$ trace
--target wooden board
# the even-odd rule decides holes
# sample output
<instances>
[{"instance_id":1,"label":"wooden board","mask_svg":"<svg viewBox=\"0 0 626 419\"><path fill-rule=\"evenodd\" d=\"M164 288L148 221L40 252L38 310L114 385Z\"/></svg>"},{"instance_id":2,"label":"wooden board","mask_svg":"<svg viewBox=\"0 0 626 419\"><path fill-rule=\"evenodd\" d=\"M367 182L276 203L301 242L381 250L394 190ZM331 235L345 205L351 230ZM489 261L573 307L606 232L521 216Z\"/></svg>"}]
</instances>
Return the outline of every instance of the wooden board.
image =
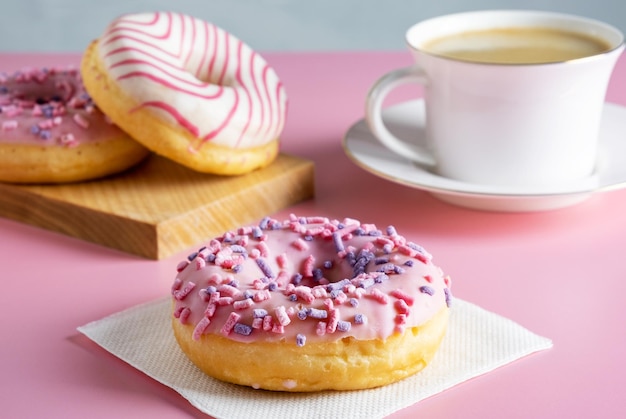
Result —
<instances>
[{"instance_id":1,"label":"wooden board","mask_svg":"<svg viewBox=\"0 0 626 419\"><path fill-rule=\"evenodd\" d=\"M88 182L59 185L22 185L0 184L0 216L47 229L152 259L160 259L187 248L238 226L258 221L263 217L291 205L312 197L314 193L314 166L312 162L282 153L270 166L242 176L226 177L198 173L154 154L140 165L120 175Z\"/></svg>"}]
</instances>

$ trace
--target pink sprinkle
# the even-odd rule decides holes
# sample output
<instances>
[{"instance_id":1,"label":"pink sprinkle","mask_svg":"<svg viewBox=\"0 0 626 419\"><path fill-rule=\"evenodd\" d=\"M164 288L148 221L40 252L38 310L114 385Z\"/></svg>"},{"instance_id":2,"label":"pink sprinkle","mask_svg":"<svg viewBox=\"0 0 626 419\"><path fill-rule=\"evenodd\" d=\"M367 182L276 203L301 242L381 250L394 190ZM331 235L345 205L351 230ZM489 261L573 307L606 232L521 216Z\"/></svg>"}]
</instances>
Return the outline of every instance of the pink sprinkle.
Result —
<instances>
[{"instance_id":1,"label":"pink sprinkle","mask_svg":"<svg viewBox=\"0 0 626 419\"><path fill-rule=\"evenodd\" d=\"M399 299L395 301L394 306L396 309L397 313L408 315L410 310L409 307L405 301L401 299Z\"/></svg>"},{"instance_id":2,"label":"pink sprinkle","mask_svg":"<svg viewBox=\"0 0 626 419\"><path fill-rule=\"evenodd\" d=\"M225 306L233 304L234 299L231 297L220 297L217 301L217 305L221 306Z\"/></svg>"},{"instance_id":3,"label":"pink sprinkle","mask_svg":"<svg viewBox=\"0 0 626 419\"><path fill-rule=\"evenodd\" d=\"M172 293L176 290L180 289L181 285L183 284L183 280L181 278L177 277L176 277L173 284L172 285L171 289Z\"/></svg>"},{"instance_id":4,"label":"pink sprinkle","mask_svg":"<svg viewBox=\"0 0 626 419\"><path fill-rule=\"evenodd\" d=\"M428 275L424 275L424 277L423 277L427 282L432 283L433 281L433 280L432 276Z\"/></svg>"},{"instance_id":5,"label":"pink sprinkle","mask_svg":"<svg viewBox=\"0 0 626 419\"><path fill-rule=\"evenodd\" d=\"M258 291L255 295L254 293L253 300L256 302L260 302L268 300L271 298L271 294L269 290L266 289Z\"/></svg>"},{"instance_id":6,"label":"pink sprinkle","mask_svg":"<svg viewBox=\"0 0 626 419\"><path fill-rule=\"evenodd\" d=\"M278 255L276 259L278 264L279 268L283 269L286 268L287 264L287 257L285 253Z\"/></svg>"},{"instance_id":7,"label":"pink sprinkle","mask_svg":"<svg viewBox=\"0 0 626 419\"><path fill-rule=\"evenodd\" d=\"M265 315L267 316L263 317L263 330L266 331L271 331L273 327L273 318L269 315Z\"/></svg>"},{"instance_id":8,"label":"pink sprinkle","mask_svg":"<svg viewBox=\"0 0 626 419\"><path fill-rule=\"evenodd\" d=\"M260 257L261 253L258 249L254 248L255 249L251 249L249 253L249 257L252 259L257 259Z\"/></svg>"},{"instance_id":9,"label":"pink sprinkle","mask_svg":"<svg viewBox=\"0 0 626 419\"><path fill-rule=\"evenodd\" d=\"M284 286L288 283L289 279L290 278L288 273L284 270L280 270L275 280L275 281L278 285L279 286Z\"/></svg>"},{"instance_id":10,"label":"pink sprinkle","mask_svg":"<svg viewBox=\"0 0 626 419\"><path fill-rule=\"evenodd\" d=\"M323 303L327 310L330 311L334 309L334 303L332 299L330 298L326 298Z\"/></svg>"},{"instance_id":11,"label":"pink sprinkle","mask_svg":"<svg viewBox=\"0 0 626 419\"><path fill-rule=\"evenodd\" d=\"M221 295L219 291L217 291L210 294L209 301L210 304L217 304L221 297Z\"/></svg>"},{"instance_id":12,"label":"pink sprinkle","mask_svg":"<svg viewBox=\"0 0 626 419\"><path fill-rule=\"evenodd\" d=\"M187 307L181 306L176 308L173 314L175 318L180 318L182 311Z\"/></svg>"},{"instance_id":13,"label":"pink sprinkle","mask_svg":"<svg viewBox=\"0 0 626 419\"><path fill-rule=\"evenodd\" d=\"M316 333L318 336L322 336L325 335L327 328L327 323L322 321L321 321L317 323L316 329Z\"/></svg>"},{"instance_id":14,"label":"pink sprinkle","mask_svg":"<svg viewBox=\"0 0 626 419\"><path fill-rule=\"evenodd\" d=\"M268 285L260 279L257 278L253 280L252 285L254 289L259 290L266 289L264 288Z\"/></svg>"},{"instance_id":15,"label":"pink sprinkle","mask_svg":"<svg viewBox=\"0 0 626 419\"><path fill-rule=\"evenodd\" d=\"M221 249L221 242L215 239L212 239L207 247L208 250L213 254L217 252Z\"/></svg>"},{"instance_id":16,"label":"pink sprinkle","mask_svg":"<svg viewBox=\"0 0 626 419\"><path fill-rule=\"evenodd\" d=\"M223 294L232 297L239 297L242 293L239 289L230 285L224 284L223 285L219 287L219 291Z\"/></svg>"},{"instance_id":17,"label":"pink sprinkle","mask_svg":"<svg viewBox=\"0 0 626 419\"><path fill-rule=\"evenodd\" d=\"M204 315L209 318L213 317L217 308L217 305L214 303L209 303L206 308L204 312Z\"/></svg>"},{"instance_id":18,"label":"pink sprinkle","mask_svg":"<svg viewBox=\"0 0 626 419\"><path fill-rule=\"evenodd\" d=\"M269 246L268 246L266 242L259 242L256 247L259 251L260 252L260 256L266 258L269 256L270 252Z\"/></svg>"},{"instance_id":19,"label":"pink sprinkle","mask_svg":"<svg viewBox=\"0 0 626 419\"><path fill-rule=\"evenodd\" d=\"M284 306L277 306L274 311L276 315L278 323L282 326L284 326L288 325L291 321L291 320L288 315Z\"/></svg>"},{"instance_id":20,"label":"pink sprinkle","mask_svg":"<svg viewBox=\"0 0 626 419\"><path fill-rule=\"evenodd\" d=\"M7 120L2 123L2 131L8 131L16 129L18 126L18 122L15 120Z\"/></svg>"},{"instance_id":21,"label":"pink sprinkle","mask_svg":"<svg viewBox=\"0 0 626 419\"><path fill-rule=\"evenodd\" d=\"M223 279L221 275L217 273L213 273L208 279L209 284L213 284L218 285L222 283L223 281Z\"/></svg>"},{"instance_id":22,"label":"pink sprinkle","mask_svg":"<svg viewBox=\"0 0 626 419\"><path fill-rule=\"evenodd\" d=\"M233 308L236 310L243 310L249 308L253 305L254 305L254 301L249 298L245 298L247 299L235 301L233 304Z\"/></svg>"},{"instance_id":23,"label":"pink sprinkle","mask_svg":"<svg viewBox=\"0 0 626 419\"><path fill-rule=\"evenodd\" d=\"M208 327L210 323L210 319L206 317L203 317L198 323L195 328L192 335L192 339L196 341L200 339L201 335L205 332Z\"/></svg>"},{"instance_id":24,"label":"pink sprinkle","mask_svg":"<svg viewBox=\"0 0 626 419\"><path fill-rule=\"evenodd\" d=\"M271 331L274 333L280 334L284 334L285 328L284 330L284 326L277 323L276 322L273 326Z\"/></svg>"},{"instance_id":25,"label":"pink sprinkle","mask_svg":"<svg viewBox=\"0 0 626 419\"><path fill-rule=\"evenodd\" d=\"M173 295L175 299L180 301L182 300L195 288L196 284L192 282L188 282L182 289L174 290Z\"/></svg>"},{"instance_id":26,"label":"pink sprinkle","mask_svg":"<svg viewBox=\"0 0 626 419\"><path fill-rule=\"evenodd\" d=\"M446 276L442 279L444 279L444 283L449 289L451 285L451 280L450 276Z\"/></svg>"},{"instance_id":27,"label":"pink sprinkle","mask_svg":"<svg viewBox=\"0 0 626 419\"><path fill-rule=\"evenodd\" d=\"M295 287L294 292L298 298L300 298L306 302L306 303L310 303L314 301L315 299L314 295L313 295L310 287L304 286L299 286Z\"/></svg>"},{"instance_id":28,"label":"pink sprinkle","mask_svg":"<svg viewBox=\"0 0 626 419\"><path fill-rule=\"evenodd\" d=\"M66 146L69 147L73 147L78 145L78 141L75 138L72 133L67 133L69 134L64 134L60 136L59 140L61 144Z\"/></svg>"},{"instance_id":29,"label":"pink sprinkle","mask_svg":"<svg viewBox=\"0 0 626 419\"><path fill-rule=\"evenodd\" d=\"M252 227L250 226L246 226L244 227L240 227L238 230L238 234L244 236L244 235L248 235L252 233Z\"/></svg>"},{"instance_id":30,"label":"pink sprinkle","mask_svg":"<svg viewBox=\"0 0 626 419\"><path fill-rule=\"evenodd\" d=\"M329 219L327 217L317 216L306 217L306 222L309 224L327 224L329 223Z\"/></svg>"},{"instance_id":31,"label":"pink sprinkle","mask_svg":"<svg viewBox=\"0 0 626 419\"><path fill-rule=\"evenodd\" d=\"M179 314L179 319L181 323L182 324L186 324L188 321L191 311L188 307L186 307L182 309Z\"/></svg>"},{"instance_id":32,"label":"pink sprinkle","mask_svg":"<svg viewBox=\"0 0 626 419\"><path fill-rule=\"evenodd\" d=\"M315 257L312 255L310 255L304 260L302 269L305 277L312 277L313 275L314 266L315 262Z\"/></svg>"},{"instance_id":33,"label":"pink sprinkle","mask_svg":"<svg viewBox=\"0 0 626 419\"><path fill-rule=\"evenodd\" d=\"M292 242L292 245L297 249L301 251L305 251L309 249L309 247L308 243L301 238L299 238Z\"/></svg>"},{"instance_id":34,"label":"pink sprinkle","mask_svg":"<svg viewBox=\"0 0 626 419\"><path fill-rule=\"evenodd\" d=\"M396 315L394 320L397 325L402 325L406 324L407 320L407 315L402 313Z\"/></svg>"},{"instance_id":35,"label":"pink sprinkle","mask_svg":"<svg viewBox=\"0 0 626 419\"><path fill-rule=\"evenodd\" d=\"M235 325L239 320L241 317L241 315L235 312L231 312L228 318L223 326L221 330L221 333L226 336L230 334L232 331Z\"/></svg>"},{"instance_id":36,"label":"pink sprinkle","mask_svg":"<svg viewBox=\"0 0 626 419\"><path fill-rule=\"evenodd\" d=\"M252 328L257 329L261 329L263 326L263 318L254 318L252 324Z\"/></svg>"},{"instance_id":37,"label":"pink sprinkle","mask_svg":"<svg viewBox=\"0 0 626 419\"><path fill-rule=\"evenodd\" d=\"M398 289L391 291L390 295L394 297L404 301L408 306L412 306L414 302L414 298L405 292L399 289Z\"/></svg>"},{"instance_id":38,"label":"pink sprinkle","mask_svg":"<svg viewBox=\"0 0 626 419\"><path fill-rule=\"evenodd\" d=\"M74 114L73 119L76 124L83 128L87 129L89 126L89 121L80 114L76 113L78 114Z\"/></svg>"},{"instance_id":39,"label":"pink sprinkle","mask_svg":"<svg viewBox=\"0 0 626 419\"><path fill-rule=\"evenodd\" d=\"M325 287L323 286L316 286L312 288L312 293L315 298L326 298L328 297L328 293Z\"/></svg>"},{"instance_id":40,"label":"pink sprinkle","mask_svg":"<svg viewBox=\"0 0 626 419\"><path fill-rule=\"evenodd\" d=\"M237 244L238 244L245 247L246 246L248 245L249 241L249 237L247 236L242 236L237 240Z\"/></svg>"},{"instance_id":41,"label":"pink sprinkle","mask_svg":"<svg viewBox=\"0 0 626 419\"><path fill-rule=\"evenodd\" d=\"M325 229L323 226L319 226L321 227L317 227L306 229L304 233L304 234L310 236L316 236L322 234Z\"/></svg>"},{"instance_id":42,"label":"pink sprinkle","mask_svg":"<svg viewBox=\"0 0 626 419\"><path fill-rule=\"evenodd\" d=\"M335 298L335 302L340 305L347 301L348 297L347 296L343 291L340 291L336 293Z\"/></svg>"},{"instance_id":43,"label":"pink sprinkle","mask_svg":"<svg viewBox=\"0 0 626 419\"><path fill-rule=\"evenodd\" d=\"M339 310L335 308L329 311L329 319L328 321L326 330L330 333L334 333L336 331L337 325L339 321Z\"/></svg>"},{"instance_id":44,"label":"pink sprinkle","mask_svg":"<svg viewBox=\"0 0 626 419\"><path fill-rule=\"evenodd\" d=\"M377 288L372 288L369 294L372 297L377 301L382 304L388 304L388 296L381 291Z\"/></svg>"},{"instance_id":45,"label":"pink sprinkle","mask_svg":"<svg viewBox=\"0 0 626 419\"><path fill-rule=\"evenodd\" d=\"M40 129L49 129L53 127L53 122L51 119L47 119L43 121L42 121L37 124Z\"/></svg>"},{"instance_id":46,"label":"pink sprinkle","mask_svg":"<svg viewBox=\"0 0 626 419\"><path fill-rule=\"evenodd\" d=\"M200 270L204 268L206 265L206 261L202 258L196 257L194 263L195 261L195 268L196 270Z\"/></svg>"},{"instance_id":47,"label":"pink sprinkle","mask_svg":"<svg viewBox=\"0 0 626 419\"><path fill-rule=\"evenodd\" d=\"M57 116L52 119L54 125L57 126L61 124L62 122L62 118L59 116Z\"/></svg>"}]
</instances>

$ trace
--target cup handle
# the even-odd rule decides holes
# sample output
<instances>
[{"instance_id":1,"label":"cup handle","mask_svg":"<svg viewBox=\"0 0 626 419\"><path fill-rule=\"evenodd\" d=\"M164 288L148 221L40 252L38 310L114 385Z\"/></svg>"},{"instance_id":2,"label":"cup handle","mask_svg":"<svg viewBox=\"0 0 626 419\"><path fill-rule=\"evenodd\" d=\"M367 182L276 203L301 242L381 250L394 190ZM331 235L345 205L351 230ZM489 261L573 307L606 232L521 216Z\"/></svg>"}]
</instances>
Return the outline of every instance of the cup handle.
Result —
<instances>
[{"instance_id":1,"label":"cup handle","mask_svg":"<svg viewBox=\"0 0 626 419\"><path fill-rule=\"evenodd\" d=\"M416 66L403 68L394 70L381 77L372 87L368 93L366 101L366 121L371 131L374 135L382 144L395 153L408 158L418 163L428 166L435 166L435 160L432 154L423 147L411 144L396 137L387 129L382 118L382 105L385 98L390 92L401 84L410 83L416 83L425 85L429 82L422 70Z\"/></svg>"}]
</instances>

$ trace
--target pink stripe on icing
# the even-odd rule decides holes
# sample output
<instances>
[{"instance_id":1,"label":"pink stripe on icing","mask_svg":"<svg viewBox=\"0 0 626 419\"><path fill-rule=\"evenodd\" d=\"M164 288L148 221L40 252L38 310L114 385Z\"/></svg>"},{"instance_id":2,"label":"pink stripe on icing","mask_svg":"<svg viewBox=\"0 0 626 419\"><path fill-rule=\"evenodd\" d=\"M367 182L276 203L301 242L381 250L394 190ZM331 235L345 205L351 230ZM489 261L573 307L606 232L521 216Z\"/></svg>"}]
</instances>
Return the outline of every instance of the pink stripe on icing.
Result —
<instances>
[{"instance_id":1,"label":"pink stripe on icing","mask_svg":"<svg viewBox=\"0 0 626 419\"><path fill-rule=\"evenodd\" d=\"M133 112L140 108L145 107L153 107L161 109L165 111L169 114L182 126L194 135L198 137L198 129L191 123L187 120L173 107L162 102L144 102L139 106L130 111Z\"/></svg>"}]
</instances>

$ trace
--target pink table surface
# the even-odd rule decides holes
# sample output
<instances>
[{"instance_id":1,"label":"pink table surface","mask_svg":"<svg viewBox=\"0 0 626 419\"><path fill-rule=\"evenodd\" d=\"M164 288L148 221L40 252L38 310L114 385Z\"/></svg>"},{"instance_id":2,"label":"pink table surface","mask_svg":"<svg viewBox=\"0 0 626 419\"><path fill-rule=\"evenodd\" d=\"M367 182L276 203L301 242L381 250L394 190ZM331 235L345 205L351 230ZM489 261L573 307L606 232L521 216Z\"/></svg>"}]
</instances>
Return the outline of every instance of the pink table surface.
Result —
<instances>
[{"instance_id":1,"label":"pink table surface","mask_svg":"<svg viewBox=\"0 0 626 419\"><path fill-rule=\"evenodd\" d=\"M444 204L424 192L393 184L365 172L351 163L342 151L341 140L348 127L362 116L367 88L385 71L411 63L407 52L363 52L355 53L278 53L264 54L282 78L290 96L289 118L283 137L283 150L316 161L316 198L278 213L279 218L290 213L356 218L381 225L392 223L405 235L425 246L453 279L453 294L511 319L554 342L554 348L538 353L462 384L394 414L391 418L427 417L504 418L626 417L626 302L626 191L604 192L575 207L545 213L493 213L474 211ZM0 370L0 415L7 418L28 417L67 418L77 417L154 418L204 417L176 393L151 379L96 346L77 332L75 327L129 307L168 295L176 264L188 251L161 261L152 261L0 218L0 261L2 268ZM78 63L79 55L30 55L0 54L0 66L7 72L29 64L35 66ZM626 106L626 59L620 60L611 83L608 100ZM403 100L421 92L410 90L392 100Z\"/></svg>"}]
</instances>

